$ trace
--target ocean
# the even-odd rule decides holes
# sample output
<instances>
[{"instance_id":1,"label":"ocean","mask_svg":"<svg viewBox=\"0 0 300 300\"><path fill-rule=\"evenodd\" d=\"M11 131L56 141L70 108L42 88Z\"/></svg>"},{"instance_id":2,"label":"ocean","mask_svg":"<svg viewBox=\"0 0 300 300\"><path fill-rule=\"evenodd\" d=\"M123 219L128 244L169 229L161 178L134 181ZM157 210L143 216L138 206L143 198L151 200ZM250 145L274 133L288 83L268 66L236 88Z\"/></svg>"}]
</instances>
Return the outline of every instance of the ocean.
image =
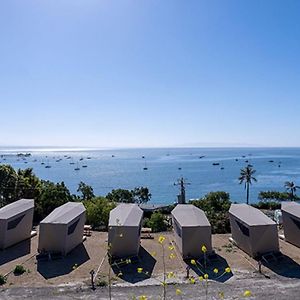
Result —
<instances>
[{"instance_id":1,"label":"ocean","mask_svg":"<svg viewBox=\"0 0 300 300\"><path fill-rule=\"evenodd\" d=\"M231 201L245 202L246 195L244 185L240 185L238 180L240 169L251 163L256 171L255 175L257 182L252 184L250 191L250 203L258 202L258 192L269 190L285 191L284 186L285 181L293 181L300 186L300 148L166 148L144 149L110 149L100 150L78 149L35 149L0 148L0 164L9 164L16 168L32 168L37 176L43 179L58 182L64 181L72 193L76 193L79 182L82 181L92 186L96 195L104 196L113 189L119 188L130 189L140 186L147 186L150 190L152 197L150 203L157 204L171 204L176 201L179 188L175 183L182 177L189 183L186 187L186 199L193 199L198 198L212 191L224 191L230 193ZM31 152L31 157L16 157L20 153Z\"/></svg>"}]
</instances>

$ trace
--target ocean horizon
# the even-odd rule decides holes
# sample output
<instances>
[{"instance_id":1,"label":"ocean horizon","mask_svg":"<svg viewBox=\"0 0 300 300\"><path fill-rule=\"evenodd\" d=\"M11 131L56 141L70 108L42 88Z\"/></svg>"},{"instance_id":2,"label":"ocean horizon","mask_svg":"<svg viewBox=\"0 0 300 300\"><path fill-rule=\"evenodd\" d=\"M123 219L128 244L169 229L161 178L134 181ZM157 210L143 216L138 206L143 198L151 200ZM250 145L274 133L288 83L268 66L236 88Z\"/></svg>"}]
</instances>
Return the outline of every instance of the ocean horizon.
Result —
<instances>
[{"instance_id":1,"label":"ocean horizon","mask_svg":"<svg viewBox=\"0 0 300 300\"><path fill-rule=\"evenodd\" d=\"M284 186L285 181L294 181L297 185L300 181L300 147L202 147L150 148L120 148L62 147L9 147L1 146L0 151L0 164L10 164L16 169L33 168L35 174L42 179L57 182L64 181L72 193L76 193L79 182L82 181L92 186L96 195L104 196L113 189L121 188L130 189L140 186L147 186L150 190L152 197L149 203L156 204L172 204L176 201L179 190L178 186L174 185L181 176L189 183L186 187L186 200L199 198L212 191L224 191L229 193L232 201L244 203L246 198L244 186L239 184L238 179L240 172L247 164L251 164L256 171L257 183L253 183L250 190L250 202L254 203L258 201L258 192L268 190L285 191ZM32 153L27 157L18 157L17 153Z\"/></svg>"}]
</instances>

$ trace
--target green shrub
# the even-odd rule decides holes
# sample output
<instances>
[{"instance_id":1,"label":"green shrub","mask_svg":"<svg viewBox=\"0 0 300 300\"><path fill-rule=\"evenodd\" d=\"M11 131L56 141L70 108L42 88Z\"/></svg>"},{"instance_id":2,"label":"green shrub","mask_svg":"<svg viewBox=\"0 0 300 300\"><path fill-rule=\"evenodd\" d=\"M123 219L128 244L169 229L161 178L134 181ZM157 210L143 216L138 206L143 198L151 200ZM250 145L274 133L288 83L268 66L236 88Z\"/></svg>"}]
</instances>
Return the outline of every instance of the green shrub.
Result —
<instances>
[{"instance_id":1,"label":"green shrub","mask_svg":"<svg viewBox=\"0 0 300 300\"><path fill-rule=\"evenodd\" d=\"M6 283L6 277L0 274L0 285L2 285Z\"/></svg>"},{"instance_id":2,"label":"green shrub","mask_svg":"<svg viewBox=\"0 0 300 300\"><path fill-rule=\"evenodd\" d=\"M280 209L281 207L281 203L276 201L261 201L255 204L252 204L253 207L260 209L271 210Z\"/></svg>"},{"instance_id":3,"label":"green shrub","mask_svg":"<svg viewBox=\"0 0 300 300\"><path fill-rule=\"evenodd\" d=\"M190 201L190 203L203 210L206 214L210 222L212 230L212 233L230 233L230 224L229 220L228 213L231 203L230 198L228 193L221 191L216 192L212 192L206 195L202 198L198 200L194 200Z\"/></svg>"},{"instance_id":4,"label":"green shrub","mask_svg":"<svg viewBox=\"0 0 300 300\"><path fill-rule=\"evenodd\" d=\"M26 269L21 265L16 265L13 272L15 276L16 275L21 275L26 272Z\"/></svg>"},{"instance_id":5,"label":"green shrub","mask_svg":"<svg viewBox=\"0 0 300 300\"><path fill-rule=\"evenodd\" d=\"M94 198L91 200L87 200L83 201L83 203L86 209L86 219L87 217L86 223L90 225L95 229L107 229L108 225L109 215L110 211L117 206L112 202L103 197L96 197L98 198Z\"/></svg>"},{"instance_id":6,"label":"green shrub","mask_svg":"<svg viewBox=\"0 0 300 300\"><path fill-rule=\"evenodd\" d=\"M150 227L152 230L152 232L157 232L166 231L167 229L167 224L166 224L164 215L160 212L154 212L151 216L151 217L147 223L148 227Z\"/></svg>"},{"instance_id":7,"label":"green shrub","mask_svg":"<svg viewBox=\"0 0 300 300\"><path fill-rule=\"evenodd\" d=\"M102 287L106 287L108 284L108 282L104 280L98 280L96 284L97 286Z\"/></svg>"}]
</instances>

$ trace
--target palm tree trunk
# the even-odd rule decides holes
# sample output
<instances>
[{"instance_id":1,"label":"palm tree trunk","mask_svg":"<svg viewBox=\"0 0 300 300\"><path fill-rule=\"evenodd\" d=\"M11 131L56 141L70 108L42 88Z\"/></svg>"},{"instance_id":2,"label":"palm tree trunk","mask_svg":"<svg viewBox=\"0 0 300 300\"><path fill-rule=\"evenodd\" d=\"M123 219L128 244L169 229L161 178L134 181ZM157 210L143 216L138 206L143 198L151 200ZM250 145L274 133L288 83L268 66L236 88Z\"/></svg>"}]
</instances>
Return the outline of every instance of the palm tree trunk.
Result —
<instances>
[{"instance_id":1,"label":"palm tree trunk","mask_svg":"<svg viewBox=\"0 0 300 300\"><path fill-rule=\"evenodd\" d=\"M246 186L247 200L247 206L249 203L249 183L247 183Z\"/></svg>"}]
</instances>

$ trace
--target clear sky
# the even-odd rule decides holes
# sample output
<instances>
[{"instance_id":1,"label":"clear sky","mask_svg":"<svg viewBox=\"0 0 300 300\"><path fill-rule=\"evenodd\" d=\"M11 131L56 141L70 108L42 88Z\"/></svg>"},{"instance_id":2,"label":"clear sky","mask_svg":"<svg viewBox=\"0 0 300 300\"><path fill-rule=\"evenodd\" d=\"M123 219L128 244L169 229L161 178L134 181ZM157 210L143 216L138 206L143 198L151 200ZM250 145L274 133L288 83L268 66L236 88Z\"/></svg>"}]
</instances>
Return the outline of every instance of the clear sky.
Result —
<instances>
[{"instance_id":1,"label":"clear sky","mask_svg":"<svg viewBox=\"0 0 300 300\"><path fill-rule=\"evenodd\" d=\"M196 146L300 146L300 1L253 0L249 1L211 0L180 1L170 0L138 0L134 1L118 0L2 0L0 6L0 145L23 145L99 147Z\"/></svg>"}]
</instances>

